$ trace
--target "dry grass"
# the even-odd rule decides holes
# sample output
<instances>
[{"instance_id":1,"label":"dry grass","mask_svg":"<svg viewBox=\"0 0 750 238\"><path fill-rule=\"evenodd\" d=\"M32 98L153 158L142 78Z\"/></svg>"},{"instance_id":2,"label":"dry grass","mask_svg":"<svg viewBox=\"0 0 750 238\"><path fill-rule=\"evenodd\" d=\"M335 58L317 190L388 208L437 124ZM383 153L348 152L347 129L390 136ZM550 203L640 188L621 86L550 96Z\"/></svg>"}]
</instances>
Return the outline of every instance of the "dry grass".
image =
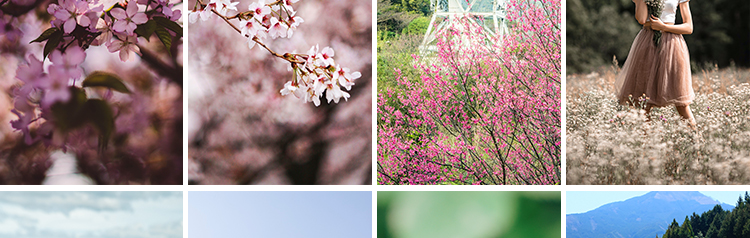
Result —
<instances>
[{"instance_id":1,"label":"dry grass","mask_svg":"<svg viewBox=\"0 0 750 238\"><path fill-rule=\"evenodd\" d=\"M655 108L649 118L640 108L621 106L615 102L614 81L618 69L613 67L585 75L568 75L566 84L567 90L566 107L567 111L566 132L567 184L750 184L750 83L750 70L731 67L719 70L713 66L693 75L693 87L697 95L691 108L696 118L697 129L691 130L678 115L673 107Z\"/></svg>"}]
</instances>

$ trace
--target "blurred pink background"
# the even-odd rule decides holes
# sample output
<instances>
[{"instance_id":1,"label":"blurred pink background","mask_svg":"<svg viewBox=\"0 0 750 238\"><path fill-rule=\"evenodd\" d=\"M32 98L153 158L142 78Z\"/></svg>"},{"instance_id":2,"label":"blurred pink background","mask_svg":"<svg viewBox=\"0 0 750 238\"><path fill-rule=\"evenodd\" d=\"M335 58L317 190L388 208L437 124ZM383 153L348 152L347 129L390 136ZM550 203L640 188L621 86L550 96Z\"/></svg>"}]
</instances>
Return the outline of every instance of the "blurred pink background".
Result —
<instances>
[{"instance_id":1,"label":"blurred pink background","mask_svg":"<svg viewBox=\"0 0 750 238\"><path fill-rule=\"evenodd\" d=\"M362 73L350 92L351 98L338 104L327 104L324 97L319 107L290 95L282 97L279 91L285 82L292 80L292 73L286 70L290 64L273 56L259 46L249 49L244 38L217 16L189 25L188 68L188 101L189 179L191 184L371 184L372 148L371 144L372 76L372 6L369 0L348 1L344 0L323 1L315 0L301 0L292 6L304 20L290 39L263 40L269 48L279 53L304 53L314 45L334 48L336 63ZM236 7L244 12L252 1L244 0ZM190 1L187 9L193 9L196 1Z\"/></svg>"}]
</instances>

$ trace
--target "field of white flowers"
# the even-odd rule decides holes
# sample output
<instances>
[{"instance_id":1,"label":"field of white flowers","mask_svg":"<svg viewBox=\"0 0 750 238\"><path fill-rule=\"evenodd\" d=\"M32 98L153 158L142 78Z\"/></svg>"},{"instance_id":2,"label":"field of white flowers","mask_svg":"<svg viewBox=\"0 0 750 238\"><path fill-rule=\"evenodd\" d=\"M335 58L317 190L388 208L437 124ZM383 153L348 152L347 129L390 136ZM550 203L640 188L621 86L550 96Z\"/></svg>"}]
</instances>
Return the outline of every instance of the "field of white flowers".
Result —
<instances>
[{"instance_id":1,"label":"field of white flowers","mask_svg":"<svg viewBox=\"0 0 750 238\"><path fill-rule=\"evenodd\" d=\"M567 184L750 184L750 82L750 70L731 67L719 71L715 67L693 75L693 87L697 95L691 108L698 125L694 131L679 116L673 107L653 108L649 119L638 107L619 106L616 101L613 87L617 69L613 68L585 75L568 75L566 86L567 90L566 103L567 114L566 127L566 142Z\"/></svg>"}]
</instances>

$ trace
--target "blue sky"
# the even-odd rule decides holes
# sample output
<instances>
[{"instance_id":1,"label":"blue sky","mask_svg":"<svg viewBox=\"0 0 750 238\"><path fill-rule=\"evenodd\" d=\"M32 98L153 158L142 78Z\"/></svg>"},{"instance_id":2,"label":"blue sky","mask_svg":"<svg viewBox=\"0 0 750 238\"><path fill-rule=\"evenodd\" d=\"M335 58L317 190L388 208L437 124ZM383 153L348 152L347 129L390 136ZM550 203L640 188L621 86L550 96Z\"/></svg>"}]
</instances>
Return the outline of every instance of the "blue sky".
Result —
<instances>
[{"instance_id":1,"label":"blue sky","mask_svg":"<svg viewBox=\"0 0 750 238\"><path fill-rule=\"evenodd\" d=\"M189 217L188 232L190 238L249 238L256 237L297 238L301 237L310 238L357 238L372 237L372 197L371 192L217 192L196 192L190 191L188 195L188 213Z\"/></svg>"},{"instance_id":2,"label":"blue sky","mask_svg":"<svg viewBox=\"0 0 750 238\"><path fill-rule=\"evenodd\" d=\"M182 192L69 192L57 191L55 192L0 192L0 237L29 238L47 238L51 237L60 238L88 237L107 238L183 238L182 230L183 204Z\"/></svg>"},{"instance_id":3,"label":"blue sky","mask_svg":"<svg viewBox=\"0 0 750 238\"><path fill-rule=\"evenodd\" d=\"M592 210L606 204L619 201L623 201L633 197L642 196L650 191L568 191L566 194L566 214L581 213ZM745 191L700 191L701 193L721 202L729 204L734 206L739 196L744 196Z\"/></svg>"}]
</instances>

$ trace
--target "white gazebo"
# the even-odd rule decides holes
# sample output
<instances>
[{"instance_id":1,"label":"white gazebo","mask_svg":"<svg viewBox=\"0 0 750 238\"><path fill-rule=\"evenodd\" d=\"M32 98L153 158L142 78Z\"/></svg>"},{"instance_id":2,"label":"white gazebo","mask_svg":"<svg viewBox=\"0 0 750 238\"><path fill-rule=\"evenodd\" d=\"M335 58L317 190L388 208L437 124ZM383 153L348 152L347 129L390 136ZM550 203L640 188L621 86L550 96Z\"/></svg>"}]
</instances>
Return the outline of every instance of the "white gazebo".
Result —
<instances>
[{"instance_id":1,"label":"white gazebo","mask_svg":"<svg viewBox=\"0 0 750 238\"><path fill-rule=\"evenodd\" d=\"M435 51L435 46L436 34L442 30L454 27L456 17L469 16L470 23L483 28L485 32L494 36L498 35L502 36L507 33L506 9L504 0L431 0L431 9L433 12L430 23L420 46L420 51L423 55L427 51Z\"/></svg>"}]
</instances>

